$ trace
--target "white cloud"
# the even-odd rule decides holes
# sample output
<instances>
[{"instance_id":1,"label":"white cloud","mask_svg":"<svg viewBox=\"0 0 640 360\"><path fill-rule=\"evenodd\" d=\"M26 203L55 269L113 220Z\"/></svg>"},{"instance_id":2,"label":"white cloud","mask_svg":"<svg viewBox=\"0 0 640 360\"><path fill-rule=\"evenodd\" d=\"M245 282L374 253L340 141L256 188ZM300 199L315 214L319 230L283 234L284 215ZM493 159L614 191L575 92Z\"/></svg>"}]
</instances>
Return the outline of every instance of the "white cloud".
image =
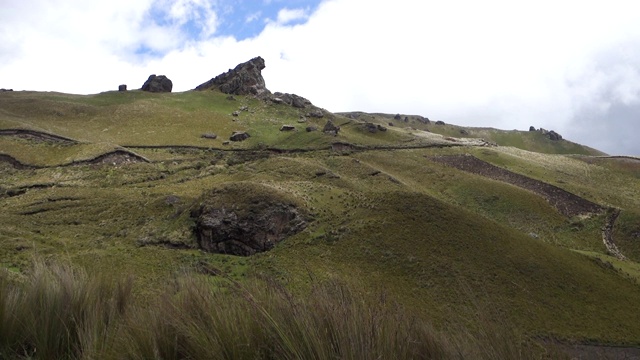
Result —
<instances>
[{"instance_id":1,"label":"white cloud","mask_svg":"<svg viewBox=\"0 0 640 360\"><path fill-rule=\"evenodd\" d=\"M245 19L245 23L249 23L253 22L257 20L261 17L262 13L259 11L258 11L248 15Z\"/></svg>"},{"instance_id":2,"label":"white cloud","mask_svg":"<svg viewBox=\"0 0 640 360\"><path fill-rule=\"evenodd\" d=\"M284 8L278 11L276 22L281 25L285 25L294 21L299 20L303 20L308 17L307 12L303 9L292 9Z\"/></svg>"},{"instance_id":3,"label":"white cloud","mask_svg":"<svg viewBox=\"0 0 640 360\"><path fill-rule=\"evenodd\" d=\"M196 0L184 0L162 8L173 20L167 24L150 22L149 11L154 3L150 0L98 2L75 0L52 2L14 2L0 14L0 87L91 93L113 89L120 83L129 83L131 88L140 86L150 73L165 74L174 81L174 91L188 90L243 61L259 55L266 59L265 79L270 90L297 93L332 111L358 110L394 113L414 113L463 125L526 129L531 125L559 130L569 140L589 140L584 131L576 131L576 124L613 121L614 113L631 120L628 109L637 109L640 98L640 4L625 0L595 1L539 1L473 0L434 1L397 0L392 2L353 0L326 0L312 14L300 9L281 9L277 21L269 22L259 36L241 41L214 36L218 19L212 3ZM597 141L604 151L615 152L615 145L625 142L619 136L633 137L635 129L628 128L613 139ZM191 39L178 26L194 20L202 30L201 38ZM133 53L142 45L166 55L154 58L139 57ZM630 120L616 122L617 126L631 126ZM307 21L294 27L286 25L297 20ZM640 154L640 144L628 151Z\"/></svg>"}]
</instances>

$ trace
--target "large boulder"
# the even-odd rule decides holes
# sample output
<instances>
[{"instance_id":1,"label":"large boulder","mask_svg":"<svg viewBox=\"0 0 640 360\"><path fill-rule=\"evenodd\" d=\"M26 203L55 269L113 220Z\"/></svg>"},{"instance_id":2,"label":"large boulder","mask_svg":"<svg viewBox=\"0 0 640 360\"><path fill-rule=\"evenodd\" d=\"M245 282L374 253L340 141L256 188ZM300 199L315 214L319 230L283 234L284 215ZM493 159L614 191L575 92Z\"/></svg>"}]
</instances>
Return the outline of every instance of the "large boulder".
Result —
<instances>
[{"instance_id":1,"label":"large boulder","mask_svg":"<svg viewBox=\"0 0 640 360\"><path fill-rule=\"evenodd\" d=\"M240 142L238 141L243 141L249 138L251 136L246 132L244 132L234 131L230 138L231 141Z\"/></svg>"},{"instance_id":2,"label":"large boulder","mask_svg":"<svg viewBox=\"0 0 640 360\"><path fill-rule=\"evenodd\" d=\"M140 90L151 92L171 92L173 87L172 81L165 76L166 75L161 75L157 76L153 73L145 82Z\"/></svg>"},{"instance_id":3,"label":"large boulder","mask_svg":"<svg viewBox=\"0 0 640 360\"><path fill-rule=\"evenodd\" d=\"M261 95L265 93L270 93L266 88L264 79L261 74L261 70L265 68L265 64L264 59L260 57L256 57L244 63L239 64L235 68L217 76L206 82L196 87L195 90L201 91L216 88L222 92L227 94L242 95Z\"/></svg>"},{"instance_id":4,"label":"large boulder","mask_svg":"<svg viewBox=\"0 0 640 360\"><path fill-rule=\"evenodd\" d=\"M335 125L331 120L328 120L323 129L323 133L335 136L337 136L338 133L340 129L340 127Z\"/></svg>"}]
</instances>

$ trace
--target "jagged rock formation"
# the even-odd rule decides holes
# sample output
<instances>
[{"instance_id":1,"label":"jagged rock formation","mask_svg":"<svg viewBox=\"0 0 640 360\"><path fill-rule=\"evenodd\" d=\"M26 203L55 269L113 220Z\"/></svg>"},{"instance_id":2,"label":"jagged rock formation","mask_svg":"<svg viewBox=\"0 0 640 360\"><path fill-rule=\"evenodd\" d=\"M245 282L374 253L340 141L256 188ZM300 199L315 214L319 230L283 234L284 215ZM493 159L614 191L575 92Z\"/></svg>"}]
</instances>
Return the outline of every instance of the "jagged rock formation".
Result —
<instances>
[{"instance_id":1,"label":"jagged rock formation","mask_svg":"<svg viewBox=\"0 0 640 360\"><path fill-rule=\"evenodd\" d=\"M151 92L171 92L173 87L172 81L165 76L166 75L161 75L157 76L153 73L145 82L140 90Z\"/></svg>"},{"instance_id":2,"label":"jagged rock formation","mask_svg":"<svg viewBox=\"0 0 640 360\"><path fill-rule=\"evenodd\" d=\"M202 84L194 89L200 91L217 88L223 93L237 95L255 95L270 94L269 90L266 88L264 79L261 74L261 70L265 68L265 64L264 59L258 56L244 63L239 64L234 68L225 73L221 74Z\"/></svg>"},{"instance_id":3,"label":"jagged rock formation","mask_svg":"<svg viewBox=\"0 0 640 360\"><path fill-rule=\"evenodd\" d=\"M547 136L550 140L555 141L561 140L563 139L561 135L558 133L552 130L549 131L543 128L540 128L539 130L543 135Z\"/></svg>"},{"instance_id":4,"label":"jagged rock formation","mask_svg":"<svg viewBox=\"0 0 640 360\"><path fill-rule=\"evenodd\" d=\"M118 87L118 91L123 92L123 91L127 91L127 85L125 84L120 85Z\"/></svg>"},{"instance_id":5,"label":"jagged rock formation","mask_svg":"<svg viewBox=\"0 0 640 360\"><path fill-rule=\"evenodd\" d=\"M294 94L275 92L271 98L274 103L282 103L298 108L304 108L309 105L311 105L311 102L305 98Z\"/></svg>"}]
</instances>

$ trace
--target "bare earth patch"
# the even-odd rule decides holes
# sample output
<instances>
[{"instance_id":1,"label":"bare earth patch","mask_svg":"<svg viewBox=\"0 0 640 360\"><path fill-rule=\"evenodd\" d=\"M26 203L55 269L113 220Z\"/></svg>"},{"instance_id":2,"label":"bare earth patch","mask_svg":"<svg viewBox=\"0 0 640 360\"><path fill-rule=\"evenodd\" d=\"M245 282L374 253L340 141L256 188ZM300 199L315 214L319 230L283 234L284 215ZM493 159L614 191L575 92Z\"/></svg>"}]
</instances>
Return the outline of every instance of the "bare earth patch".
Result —
<instances>
[{"instance_id":1,"label":"bare earth patch","mask_svg":"<svg viewBox=\"0 0 640 360\"><path fill-rule=\"evenodd\" d=\"M437 156L428 158L434 161L440 163L465 171L514 185L533 192L541 196L562 214L569 217L580 215L586 215L603 212L606 208L597 204L550 184L521 175L493 165L470 155L453 155L449 156Z\"/></svg>"}]
</instances>

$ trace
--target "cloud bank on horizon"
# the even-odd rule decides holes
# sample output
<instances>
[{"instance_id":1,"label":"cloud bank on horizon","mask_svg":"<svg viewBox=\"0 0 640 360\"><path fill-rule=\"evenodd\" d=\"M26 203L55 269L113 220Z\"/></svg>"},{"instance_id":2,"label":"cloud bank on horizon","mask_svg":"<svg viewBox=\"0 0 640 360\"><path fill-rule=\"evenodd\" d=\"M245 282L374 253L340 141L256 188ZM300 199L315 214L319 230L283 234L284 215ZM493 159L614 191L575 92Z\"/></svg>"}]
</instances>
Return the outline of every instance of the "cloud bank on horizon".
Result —
<instances>
[{"instance_id":1,"label":"cloud bank on horizon","mask_svg":"<svg viewBox=\"0 0 640 360\"><path fill-rule=\"evenodd\" d=\"M267 66L263 73L269 90L296 93L329 110L417 114L459 125L527 130L530 125L556 130L568 139L614 154L640 155L640 143L636 135L640 122L640 3L630 0L537 1L485 0L419 1L309 0L115 0L109 2L80 0L43 0L19 1L0 0L0 87L22 90L56 91L85 94L115 89L121 83L137 89L150 74L165 74L174 82L174 91L186 91L252 57L263 56Z\"/></svg>"}]
</instances>

